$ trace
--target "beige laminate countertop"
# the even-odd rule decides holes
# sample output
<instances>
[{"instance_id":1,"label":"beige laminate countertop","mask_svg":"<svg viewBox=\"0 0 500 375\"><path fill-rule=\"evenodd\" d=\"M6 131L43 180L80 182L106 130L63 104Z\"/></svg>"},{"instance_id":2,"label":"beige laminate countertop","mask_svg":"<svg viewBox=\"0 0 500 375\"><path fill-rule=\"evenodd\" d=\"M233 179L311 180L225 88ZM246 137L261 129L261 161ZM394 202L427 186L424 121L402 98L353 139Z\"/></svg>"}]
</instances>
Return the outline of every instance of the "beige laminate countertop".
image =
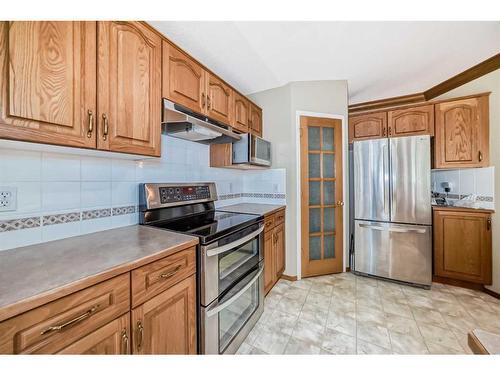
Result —
<instances>
[{"instance_id":1,"label":"beige laminate countertop","mask_svg":"<svg viewBox=\"0 0 500 375\"><path fill-rule=\"evenodd\" d=\"M24 247L0 252L0 321L110 278L164 257L197 244L199 239L194 237L139 225L135 225Z\"/></svg>"},{"instance_id":2,"label":"beige laminate countertop","mask_svg":"<svg viewBox=\"0 0 500 375\"><path fill-rule=\"evenodd\" d=\"M490 209L480 208L463 207L450 205L445 206L441 205L432 205L432 209L437 210L459 211L479 212L482 213L494 213L495 211Z\"/></svg>"},{"instance_id":3,"label":"beige laminate countertop","mask_svg":"<svg viewBox=\"0 0 500 375\"><path fill-rule=\"evenodd\" d=\"M253 214L262 215L268 215L286 207L285 205L259 204L261 203L242 203L221 207L216 210L221 211L228 211L233 212Z\"/></svg>"}]
</instances>

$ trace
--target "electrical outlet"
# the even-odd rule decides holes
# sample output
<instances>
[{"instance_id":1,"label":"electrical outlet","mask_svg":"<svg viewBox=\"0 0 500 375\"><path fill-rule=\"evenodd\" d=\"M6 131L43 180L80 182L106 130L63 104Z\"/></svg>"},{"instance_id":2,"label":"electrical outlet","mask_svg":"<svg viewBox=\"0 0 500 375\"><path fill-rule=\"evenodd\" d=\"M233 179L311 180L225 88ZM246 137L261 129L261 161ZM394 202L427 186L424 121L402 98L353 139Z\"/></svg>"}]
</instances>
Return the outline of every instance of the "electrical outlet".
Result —
<instances>
[{"instance_id":1,"label":"electrical outlet","mask_svg":"<svg viewBox=\"0 0 500 375\"><path fill-rule=\"evenodd\" d=\"M1 187L0 185L0 212L11 211L15 211L17 208L17 188L15 187L6 187L8 186Z\"/></svg>"}]
</instances>

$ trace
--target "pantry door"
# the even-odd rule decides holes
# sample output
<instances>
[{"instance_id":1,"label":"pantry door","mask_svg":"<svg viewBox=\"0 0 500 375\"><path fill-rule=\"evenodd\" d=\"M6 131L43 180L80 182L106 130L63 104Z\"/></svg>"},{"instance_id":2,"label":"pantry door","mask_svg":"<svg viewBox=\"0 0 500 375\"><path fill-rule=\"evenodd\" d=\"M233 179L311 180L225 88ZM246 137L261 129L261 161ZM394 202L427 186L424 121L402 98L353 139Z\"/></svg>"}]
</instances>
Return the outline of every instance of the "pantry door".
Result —
<instances>
[{"instance_id":1,"label":"pantry door","mask_svg":"<svg viewBox=\"0 0 500 375\"><path fill-rule=\"evenodd\" d=\"M300 116L301 172L301 269L302 277L306 277L334 273L343 272L343 228L342 157L342 124L341 120L336 119Z\"/></svg>"}]
</instances>

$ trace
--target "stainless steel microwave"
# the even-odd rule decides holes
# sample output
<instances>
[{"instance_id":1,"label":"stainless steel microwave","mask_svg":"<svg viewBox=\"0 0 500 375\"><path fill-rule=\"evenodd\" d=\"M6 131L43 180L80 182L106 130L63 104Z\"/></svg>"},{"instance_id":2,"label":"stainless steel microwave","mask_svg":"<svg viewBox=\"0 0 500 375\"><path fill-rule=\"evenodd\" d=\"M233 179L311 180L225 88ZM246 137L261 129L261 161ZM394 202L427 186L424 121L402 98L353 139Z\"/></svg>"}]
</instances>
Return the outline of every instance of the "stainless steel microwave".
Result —
<instances>
[{"instance_id":1,"label":"stainless steel microwave","mask_svg":"<svg viewBox=\"0 0 500 375\"><path fill-rule=\"evenodd\" d=\"M271 143L258 136L251 134L241 135L241 139L233 143L233 156L232 154L233 164L245 164L261 166L271 166Z\"/></svg>"}]
</instances>

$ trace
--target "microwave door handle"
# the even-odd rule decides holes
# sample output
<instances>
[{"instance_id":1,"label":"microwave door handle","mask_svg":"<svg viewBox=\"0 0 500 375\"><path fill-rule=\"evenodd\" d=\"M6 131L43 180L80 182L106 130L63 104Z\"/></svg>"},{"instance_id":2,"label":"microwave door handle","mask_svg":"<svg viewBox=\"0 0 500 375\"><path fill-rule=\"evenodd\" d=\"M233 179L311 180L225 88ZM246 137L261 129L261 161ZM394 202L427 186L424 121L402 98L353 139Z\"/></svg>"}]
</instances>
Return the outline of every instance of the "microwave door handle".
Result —
<instances>
[{"instance_id":1,"label":"microwave door handle","mask_svg":"<svg viewBox=\"0 0 500 375\"><path fill-rule=\"evenodd\" d=\"M223 253L236 247L243 244L248 241L260 234L264 229L264 225L261 225L259 229L251 233L250 234L235 241L222 246L207 250L206 253L207 257L215 256L219 254Z\"/></svg>"},{"instance_id":2,"label":"microwave door handle","mask_svg":"<svg viewBox=\"0 0 500 375\"><path fill-rule=\"evenodd\" d=\"M215 315L230 305L244 293L251 287L260 276L262 273L264 268L263 265L261 265L256 275L250 280L245 287L244 287L229 299L221 304L217 305L211 309L206 312L207 317L210 317Z\"/></svg>"}]
</instances>

